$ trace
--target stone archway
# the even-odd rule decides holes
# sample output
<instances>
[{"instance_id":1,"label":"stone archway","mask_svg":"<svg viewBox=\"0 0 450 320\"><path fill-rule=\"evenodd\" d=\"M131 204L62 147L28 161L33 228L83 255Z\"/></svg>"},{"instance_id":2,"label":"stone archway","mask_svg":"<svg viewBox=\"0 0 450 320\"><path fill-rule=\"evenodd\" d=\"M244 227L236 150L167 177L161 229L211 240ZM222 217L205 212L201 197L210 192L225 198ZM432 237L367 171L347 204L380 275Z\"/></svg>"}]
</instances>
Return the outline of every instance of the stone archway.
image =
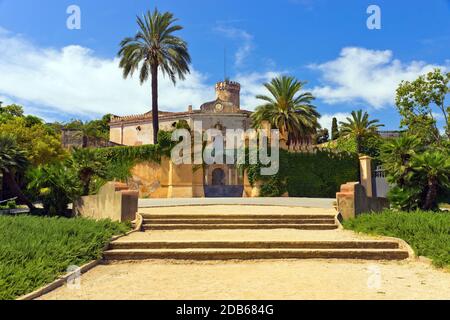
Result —
<instances>
[{"instance_id":1,"label":"stone archway","mask_svg":"<svg viewBox=\"0 0 450 320\"><path fill-rule=\"evenodd\" d=\"M223 186L227 183L225 183L225 179L226 175L223 169L219 168L217 168L213 170L212 175L212 185L215 186Z\"/></svg>"}]
</instances>

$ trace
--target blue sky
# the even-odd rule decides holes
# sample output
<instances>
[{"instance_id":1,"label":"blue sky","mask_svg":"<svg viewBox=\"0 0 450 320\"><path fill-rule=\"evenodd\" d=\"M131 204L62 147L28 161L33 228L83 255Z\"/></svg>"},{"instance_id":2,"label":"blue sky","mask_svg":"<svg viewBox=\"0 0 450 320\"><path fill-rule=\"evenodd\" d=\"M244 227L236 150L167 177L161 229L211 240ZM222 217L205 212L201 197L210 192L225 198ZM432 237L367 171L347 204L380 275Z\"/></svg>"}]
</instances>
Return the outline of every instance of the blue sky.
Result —
<instances>
[{"instance_id":1,"label":"blue sky","mask_svg":"<svg viewBox=\"0 0 450 320\"><path fill-rule=\"evenodd\" d=\"M251 110L258 104L253 95L264 92L261 85L275 75L286 73L308 82L307 87L318 97L316 104L323 115L322 124L327 127L334 115L342 119L352 110L362 108L386 124L386 129L397 129L400 122L392 99L399 80L410 79L437 66L450 70L450 0L419 1L393 0L258 0L225 1L207 0L122 1L116 0L57 0L0 0L0 100L24 104L27 112L37 114L48 120L68 121L72 118L91 119L108 112L121 115L147 112L150 99L149 83L142 87L134 80L122 80L116 57L119 40L136 32L135 16L155 7L173 12L185 28L180 35L188 41L193 63L191 76L175 88L163 79L161 83L161 110L184 110L190 103L198 108L201 103L214 97L213 84L224 77L224 51L226 47L228 76L243 84L243 107ZM370 30L366 27L367 7L375 3L381 8L382 30ZM81 8L81 30L66 29L67 7L74 4Z\"/></svg>"}]
</instances>

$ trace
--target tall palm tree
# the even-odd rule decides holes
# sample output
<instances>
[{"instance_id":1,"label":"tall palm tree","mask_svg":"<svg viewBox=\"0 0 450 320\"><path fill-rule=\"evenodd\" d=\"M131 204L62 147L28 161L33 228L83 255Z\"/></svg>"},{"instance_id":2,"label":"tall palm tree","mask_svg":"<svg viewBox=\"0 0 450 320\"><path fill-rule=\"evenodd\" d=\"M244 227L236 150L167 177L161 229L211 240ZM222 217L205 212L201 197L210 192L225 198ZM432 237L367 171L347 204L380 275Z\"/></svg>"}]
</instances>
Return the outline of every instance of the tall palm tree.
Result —
<instances>
[{"instance_id":1,"label":"tall palm tree","mask_svg":"<svg viewBox=\"0 0 450 320\"><path fill-rule=\"evenodd\" d=\"M175 85L177 77L184 81L186 73L190 73L189 65L191 60L188 50L187 42L172 34L184 28L175 24L176 20L171 12L160 13L156 8L153 13L149 11L141 17L137 17L137 22L139 29L137 33L134 37L126 37L120 44L121 48L118 54L121 59L120 66L123 70L124 79L132 75L138 68L141 85L151 76L152 96L152 110L154 143L157 144L157 137L159 129L158 106L158 69L162 71L163 75L167 75Z\"/></svg>"},{"instance_id":2,"label":"tall palm tree","mask_svg":"<svg viewBox=\"0 0 450 320\"><path fill-rule=\"evenodd\" d=\"M25 169L28 163L28 161L24 151L19 148L13 136L6 134L2 133L0 136L0 172L1 172L6 185L19 200L28 206L31 210L35 209L34 205L31 202L22 192L15 178L16 172Z\"/></svg>"},{"instance_id":3,"label":"tall palm tree","mask_svg":"<svg viewBox=\"0 0 450 320\"><path fill-rule=\"evenodd\" d=\"M279 129L281 136L287 137L287 145L311 142L311 138L320 126L318 122L320 115L316 110L316 107L312 105L312 101L315 99L310 92L301 93L305 83L297 80L294 77L283 76L272 79L270 83L263 84L272 96L259 95L255 98L265 101L266 103L257 107L252 117L254 127L258 128L262 127L264 122L270 123L272 128Z\"/></svg>"},{"instance_id":4,"label":"tall palm tree","mask_svg":"<svg viewBox=\"0 0 450 320\"><path fill-rule=\"evenodd\" d=\"M373 135L377 133L379 128L385 125L380 124L378 119L369 120L369 114L360 110L351 112L352 117L347 117L345 122L340 122L341 130L341 134L353 137L356 139L357 148L357 152L360 153L362 152L362 142L364 138Z\"/></svg>"}]
</instances>

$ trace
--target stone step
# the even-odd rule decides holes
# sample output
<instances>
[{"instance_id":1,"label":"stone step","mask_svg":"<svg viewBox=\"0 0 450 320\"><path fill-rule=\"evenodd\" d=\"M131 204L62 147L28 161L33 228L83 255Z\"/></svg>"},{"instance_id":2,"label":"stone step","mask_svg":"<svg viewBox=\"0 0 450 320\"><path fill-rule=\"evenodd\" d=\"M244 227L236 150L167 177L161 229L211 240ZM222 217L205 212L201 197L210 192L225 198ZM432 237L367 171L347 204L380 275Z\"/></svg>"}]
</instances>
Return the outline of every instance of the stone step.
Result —
<instances>
[{"instance_id":1,"label":"stone step","mask_svg":"<svg viewBox=\"0 0 450 320\"><path fill-rule=\"evenodd\" d=\"M254 219L145 219L143 223L146 225L150 225L155 224L159 225L166 224L271 224L275 223L280 224L335 224L335 219L262 219L256 218Z\"/></svg>"},{"instance_id":2,"label":"stone step","mask_svg":"<svg viewBox=\"0 0 450 320\"><path fill-rule=\"evenodd\" d=\"M408 251L396 249L160 249L156 250L152 249L135 249L133 250L109 250L104 253L105 260L139 260L162 259L199 260L227 260L274 259L355 259L378 260L401 260L409 258Z\"/></svg>"},{"instance_id":3,"label":"stone step","mask_svg":"<svg viewBox=\"0 0 450 320\"><path fill-rule=\"evenodd\" d=\"M398 242L386 240L365 240L355 241L352 240L348 241L119 241L111 243L110 250L127 249L190 249L198 249L203 248L207 249L216 248L237 248L242 249L246 248L259 249L320 249L399 249Z\"/></svg>"},{"instance_id":4,"label":"stone step","mask_svg":"<svg viewBox=\"0 0 450 320\"><path fill-rule=\"evenodd\" d=\"M288 229L311 230L330 230L337 229L339 225L333 224L281 224L277 223L263 224L258 224L144 224L143 227L144 230L208 230L231 229Z\"/></svg>"},{"instance_id":5,"label":"stone step","mask_svg":"<svg viewBox=\"0 0 450 320\"><path fill-rule=\"evenodd\" d=\"M296 215L288 214L149 214L141 213L144 220L161 220L184 219L233 219L270 219L268 220L277 219L297 219L301 220L314 219L330 219L334 220L336 215L325 215L316 215L294 214Z\"/></svg>"}]
</instances>

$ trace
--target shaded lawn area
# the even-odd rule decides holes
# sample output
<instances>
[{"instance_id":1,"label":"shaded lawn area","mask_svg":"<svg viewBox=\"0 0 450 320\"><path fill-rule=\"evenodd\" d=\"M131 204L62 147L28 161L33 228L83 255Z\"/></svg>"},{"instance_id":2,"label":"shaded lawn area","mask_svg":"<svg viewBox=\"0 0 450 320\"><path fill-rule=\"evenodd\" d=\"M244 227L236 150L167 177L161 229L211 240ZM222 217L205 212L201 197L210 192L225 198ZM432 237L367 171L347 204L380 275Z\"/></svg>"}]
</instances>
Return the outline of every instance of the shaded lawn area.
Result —
<instances>
[{"instance_id":1,"label":"shaded lawn area","mask_svg":"<svg viewBox=\"0 0 450 320\"><path fill-rule=\"evenodd\" d=\"M436 267L443 267L450 268L450 212L444 213L426 212L422 211L410 212L397 212L390 210L386 210L381 213L362 214L355 219L343 222L345 228L358 232L374 235L380 235L400 238L406 241L414 250L417 255L430 258Z\"/></svg>"},{"instance_id":2,"label":"shaded lawn area","mask_svg":"<svg viewBox=\"0 0 450 320\"><path fill-rule=\"evenodd\" d=\"M114 235L123 234L130 230L130 226L108 220L97 221L79 218L70 219L29 216L0 216L0 300L10 300L31 292L42 286L50 283L65 273L69 266L81 266L93 260L100 258L104 247Z\"/></svg>"}]
</instances>

